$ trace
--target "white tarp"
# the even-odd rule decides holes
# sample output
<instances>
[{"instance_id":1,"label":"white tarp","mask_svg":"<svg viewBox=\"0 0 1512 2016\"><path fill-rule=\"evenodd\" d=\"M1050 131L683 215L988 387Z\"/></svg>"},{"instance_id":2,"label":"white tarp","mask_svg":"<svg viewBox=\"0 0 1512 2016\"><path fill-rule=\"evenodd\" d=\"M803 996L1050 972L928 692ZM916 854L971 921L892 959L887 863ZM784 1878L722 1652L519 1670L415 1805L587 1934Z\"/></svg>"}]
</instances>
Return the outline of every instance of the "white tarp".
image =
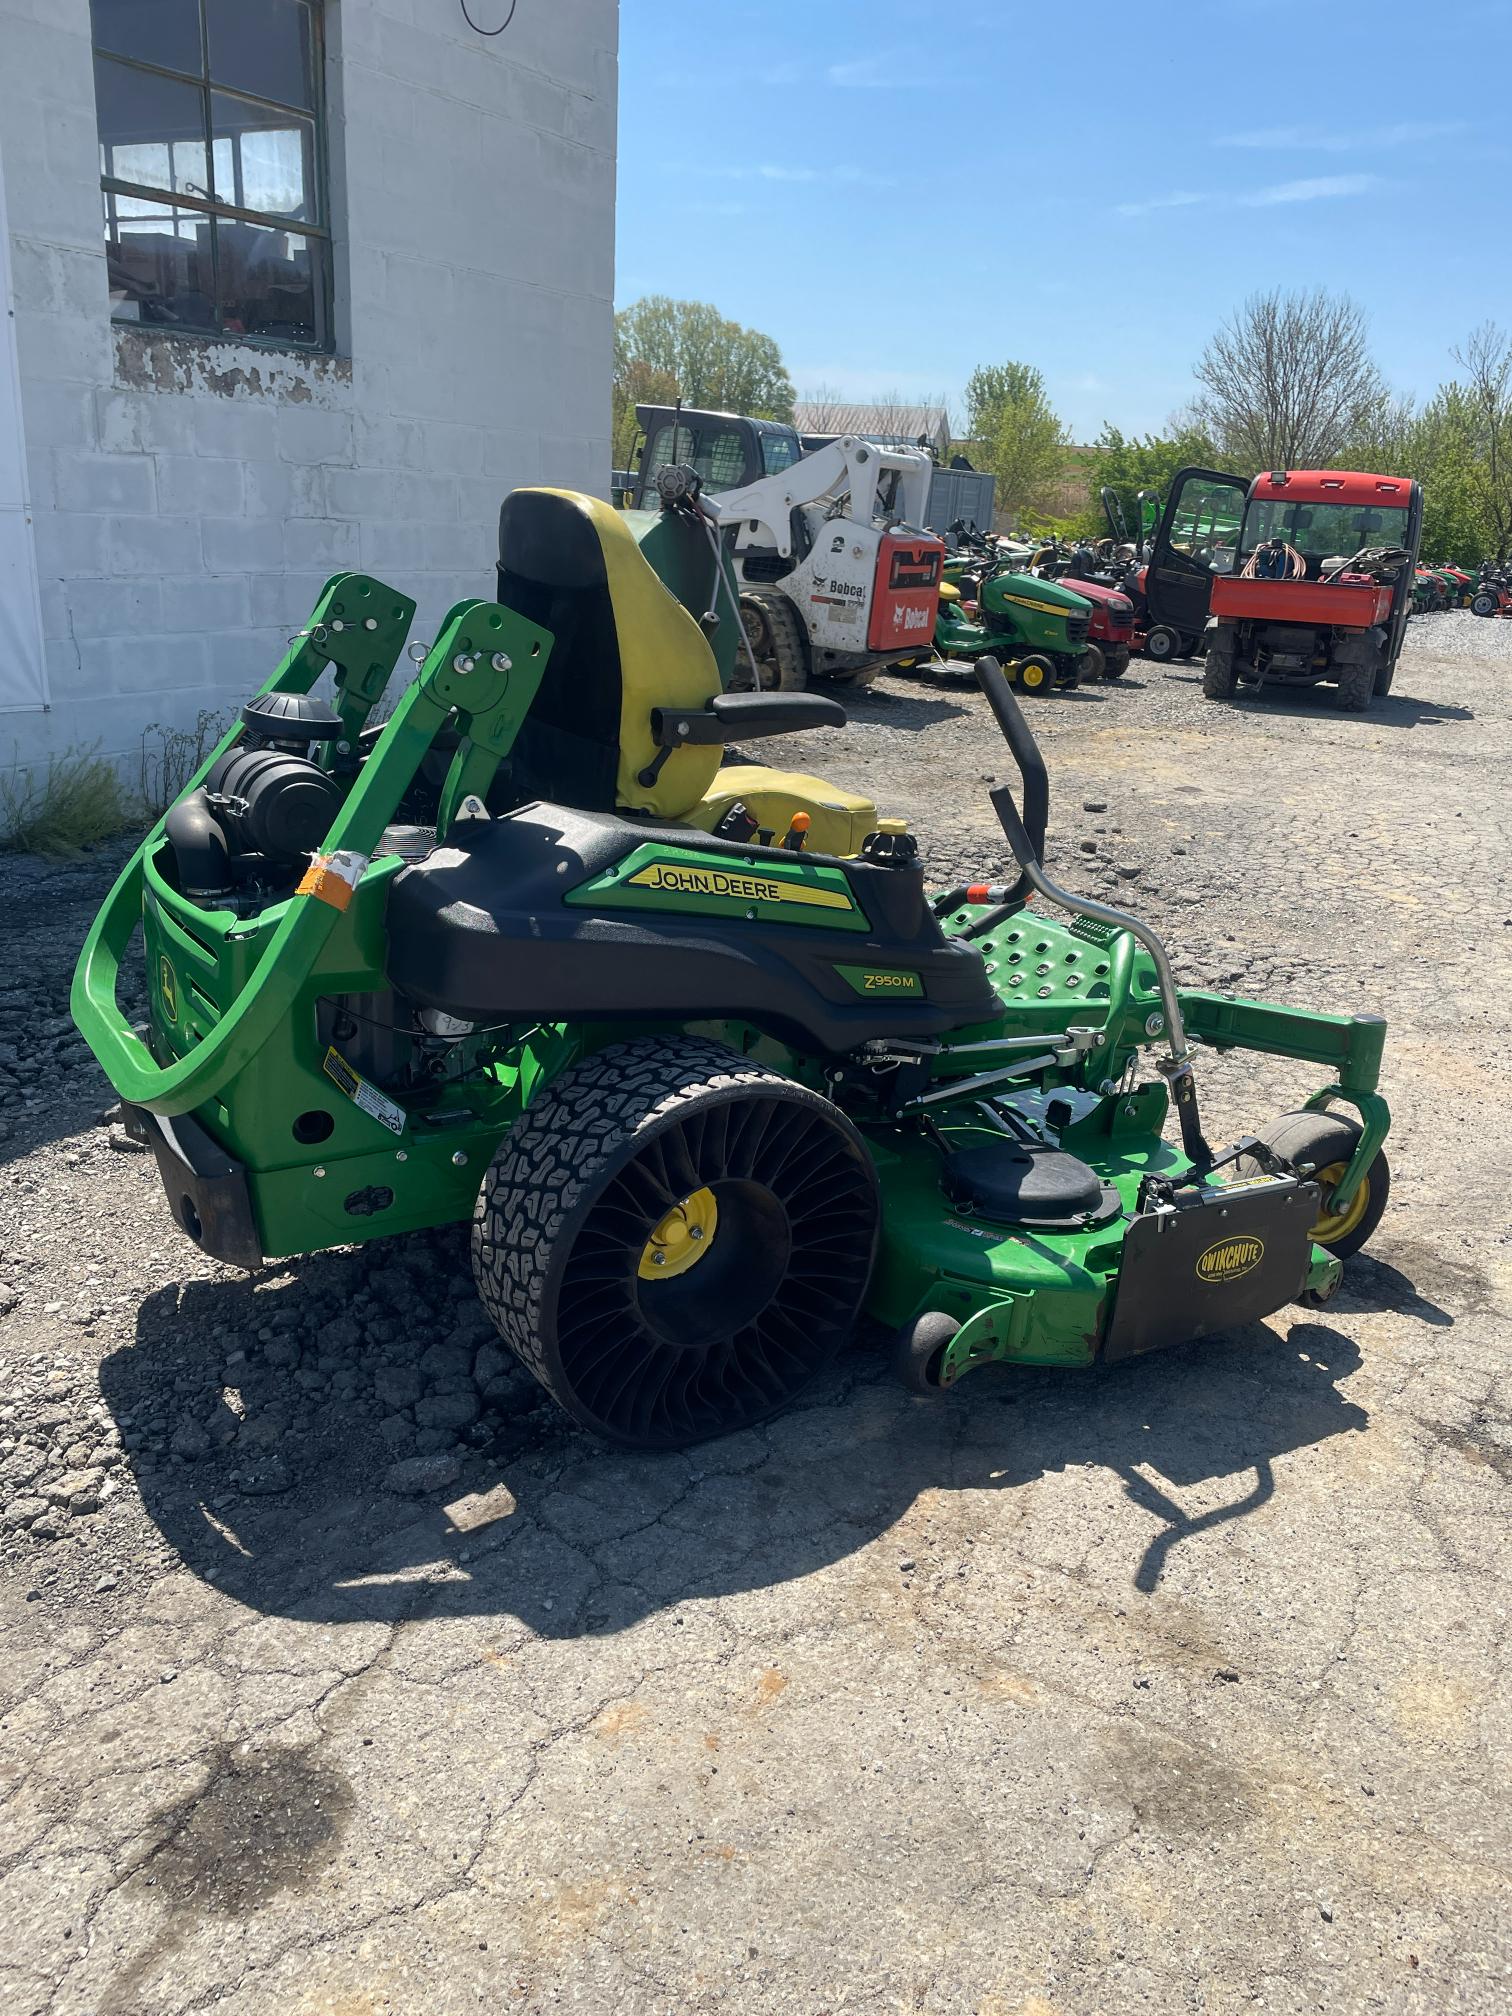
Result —
<instances>
[{"instance_id":1,"label":"white tarp","mask_svg":"<svg viewBox=\"0 0 1512 2016\"><path fill-rule=\"evenodd\" d=\"M0 164L0 711L41 708L48 702L35 550L29 508L3 168Z\"/></svg>"}]
</instances>

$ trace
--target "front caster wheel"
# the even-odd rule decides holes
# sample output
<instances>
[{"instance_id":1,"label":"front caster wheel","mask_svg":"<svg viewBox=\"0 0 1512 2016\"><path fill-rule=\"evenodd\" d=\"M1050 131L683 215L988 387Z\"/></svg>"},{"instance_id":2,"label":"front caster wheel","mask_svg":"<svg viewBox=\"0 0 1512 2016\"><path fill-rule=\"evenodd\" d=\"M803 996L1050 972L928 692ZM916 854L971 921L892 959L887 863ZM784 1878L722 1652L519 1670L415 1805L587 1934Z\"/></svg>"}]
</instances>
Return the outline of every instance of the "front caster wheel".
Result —
<instances>
[{"instance_id":1,"label":"front caster wheel","mask_svg":"<svg viewBox=\"0 0 1512 2016\"><path fill-rule=\"evenodd\" d=\"M1294 1165L1310 1165L1321 1191L1320 1217L1310 1231L1313 1242L1341 1261L1358 1252L1377 1228L1389 1198L1390 1170L1384 1151L1380 1152L1365 1173L1347 1207L1335 1211L1332 1196L1354 1154L1362 1131L1359 1123L1332 1112L1302 1111L1281 1116L1262 1130L1260 1138L1278 1155ZM1262 1166L1251 1157L1241 1157L1236 1167L1239 1175L1263 1176Z\"/></svg>"},{"instance_id":2,"label":"front caster wheel","mask_svg":"<svg viewBox=\"0 0 1512 2016\"><path fill-rule=\"evenodd\" d=\"M943 1312L928 1311L900 1329L893 1345L892 1367L899 1379L910 1391L922 1396L937 1398L942 1392L940 1373L945 1352L960 1328L959 1321Z\"/></svg>"}]
</instances>

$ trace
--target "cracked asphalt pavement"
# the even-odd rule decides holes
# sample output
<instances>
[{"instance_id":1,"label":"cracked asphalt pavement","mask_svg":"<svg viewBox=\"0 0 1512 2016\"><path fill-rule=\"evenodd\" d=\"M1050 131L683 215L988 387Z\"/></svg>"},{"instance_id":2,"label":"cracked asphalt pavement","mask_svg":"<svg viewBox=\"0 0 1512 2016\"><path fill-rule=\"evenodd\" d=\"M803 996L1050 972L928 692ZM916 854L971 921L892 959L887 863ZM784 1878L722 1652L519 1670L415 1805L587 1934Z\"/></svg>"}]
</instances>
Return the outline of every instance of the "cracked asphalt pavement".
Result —
<instances>
[{"instance_id":1,"label":"cracked asphalt pavement","mask_svg":"<svg viewBox=\"0 0 1512 2016\"><path fill-rule=\"evenodd\" d=\"M1446 616L1417 622L1390 702L1350 718L1307 696L1213 707L1185 665L1039 704L1052 785L1052 870L1140 907L1169 934L1181 975L1314 1005L1385 1012L1394 1186L1388 1217L1334 1303L1098 1375L981 1370L936 1404L903 1394L863 1336L801 1404L766 1428L673 1457L624 1458L577 1436L497 1347L473 1300L460 1233L399 1240L240 1277L202 1260L169 1222L152 1167L104 1118L109 1091L66 1019L75 948L121 855L0 870L0 2006L11 2016L376 2016L376 2012L807 2012L807 2016L1100 2016L1100 2012L1493 2012L1509 2002L1508 1484L1512 1476L1509 998L1512 994L1512 626ZM886 680L802 756L913 819L939 882L1000 867L986 784L1008 766L973 694ZM1259 1125L1317 1082L1273 1059L1202 1060L1210 1133Z\"/></svg>"}]
</instances>

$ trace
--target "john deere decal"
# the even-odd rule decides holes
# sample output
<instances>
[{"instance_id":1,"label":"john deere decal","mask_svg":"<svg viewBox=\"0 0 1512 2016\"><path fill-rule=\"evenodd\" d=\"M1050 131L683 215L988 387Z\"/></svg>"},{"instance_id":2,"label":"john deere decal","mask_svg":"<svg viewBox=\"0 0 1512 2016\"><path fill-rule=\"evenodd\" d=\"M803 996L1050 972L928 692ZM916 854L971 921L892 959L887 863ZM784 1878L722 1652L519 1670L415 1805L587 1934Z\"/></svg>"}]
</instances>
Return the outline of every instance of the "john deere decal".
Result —
<instances>
[{"instance_id":1,"label":"john deere decal","mask_svg":"<svg viewBox=\"0 0 1512 2016\"><path fill-rule=\"evenodd\" d=\"M854 906L842 891L786 879L714 869L682 863L659 861L648 864L628 878L628 885L676 895L694 895L723 897L742 902L785 903L850 911Z\"/></svg>"},{"instance_id":2,"label":"john deere decal","mask_svg":"<svg viewBox=\"0 0 1512 2016\"><path fill-rule=\"evenodd\" d=\"M159 991L164 1013L170 1022L177 1023L178 1010L175 972L168 958L160 955L159 964Z\"/></svg>"},{"instance_id":3,"label":"john deere decal","mask_svg":"<svg viewBox=\"0 0 1512 2016\"><path fill-rule=\"evenodd\" d=\"M1241 1279L1257 1268L1264 1256L1265 1248L1263 1241L1255 1236L1235 1236L1218 1241L1204 1250L1197 1260L1195 1271L1199 1280L1212 1285L1226 1284Z\"/></svg>"}]
</instances>

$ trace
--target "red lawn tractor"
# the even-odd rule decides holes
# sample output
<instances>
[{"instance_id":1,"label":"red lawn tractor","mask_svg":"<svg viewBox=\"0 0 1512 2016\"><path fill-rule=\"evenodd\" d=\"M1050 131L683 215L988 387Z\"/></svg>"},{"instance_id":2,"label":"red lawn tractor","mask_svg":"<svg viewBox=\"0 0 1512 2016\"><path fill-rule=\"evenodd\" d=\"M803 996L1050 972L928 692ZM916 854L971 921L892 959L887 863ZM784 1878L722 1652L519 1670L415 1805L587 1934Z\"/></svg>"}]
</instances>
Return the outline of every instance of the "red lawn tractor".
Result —
<instances>
[{"instance_id":1,"label":"red lawn tractor","mask_svg":"<svg viewBox=\"0 0 1512 2016\"><path fill-rule=\"evenodd\" d=\"M1269 471L1252 480L1189 469L1177 477L1154 541L1149 568L1171 598L1189 595L1193 611L1208 615L1204 693L1211 699L1229 699L1240 686L1331 684L1340 709L1360 712L1389 691L1412 604L1414 569L1421 538L1422 492L1413 479L1338 471ZM1179 536L1195 518L1223 528L1217 540L1202 547ZM1227 488L1228 509L1221 508L1220 488Z\"/></svg>"},{"instance_id":2,"label":"red lawn tractor","mask_svg":"<svg viewBox=\"0 0 1512 2016\"><path fill-rule=\"evenodd\" d=\"M1090 604L1088 644L1078 668L1082 681L1093 677L1116 678L1122 675L1130 661L1134 638L1134 602L1117 577L1099 568L1094 553L1084 545L1062 547L1058 540L1050 540L1031 561L1031 571L1062 583Z\"/></svg>"}]
</instances>

